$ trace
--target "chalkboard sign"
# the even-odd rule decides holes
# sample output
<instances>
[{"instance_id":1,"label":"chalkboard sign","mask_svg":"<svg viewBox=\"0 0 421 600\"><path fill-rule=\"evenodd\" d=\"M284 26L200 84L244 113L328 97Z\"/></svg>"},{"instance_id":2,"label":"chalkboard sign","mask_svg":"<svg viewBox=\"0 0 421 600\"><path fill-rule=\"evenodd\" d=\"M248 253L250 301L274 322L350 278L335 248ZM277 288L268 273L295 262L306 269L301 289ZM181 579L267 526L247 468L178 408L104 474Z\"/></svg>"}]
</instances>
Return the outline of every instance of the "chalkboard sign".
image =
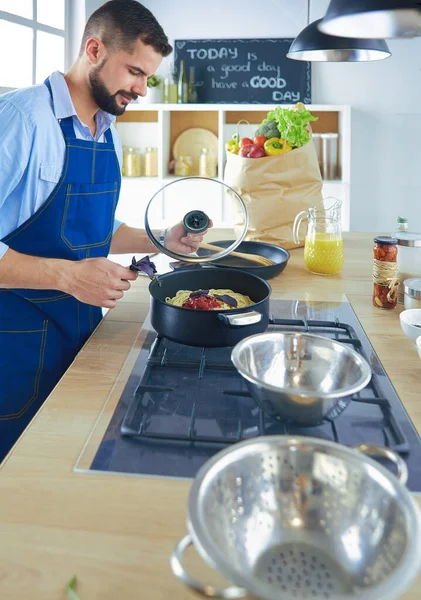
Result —
<instances>
[{"instance_id":1,"label":"chalkboard sign","mask_svg":"<svg viewBox=\"0 0 421 600\"><path fill-rule=\"evenodd\" d=\"M194 67L194 86L197 93L197 103L249 103L292 104L299 101L311 104L311 62L289 60L286 56L293 39L233 39L211 40L175 40L175 65L178 73L180 60L184 60L189 75L190 67Z\"/></svg>"}]
</instances>

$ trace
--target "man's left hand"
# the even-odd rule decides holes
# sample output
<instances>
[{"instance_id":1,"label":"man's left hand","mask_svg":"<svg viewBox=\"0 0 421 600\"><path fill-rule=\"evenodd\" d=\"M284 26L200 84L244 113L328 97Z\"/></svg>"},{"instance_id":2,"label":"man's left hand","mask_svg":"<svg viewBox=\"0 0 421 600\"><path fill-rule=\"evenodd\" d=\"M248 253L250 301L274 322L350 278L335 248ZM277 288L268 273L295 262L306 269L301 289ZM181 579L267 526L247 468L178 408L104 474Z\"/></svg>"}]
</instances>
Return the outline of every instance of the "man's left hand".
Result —
<instances>
[{"instance_id":1,"label":"man's left hand","mask_svg":"<svg viewBox=\"0 0 421 600\"><path fill-rule=\"evenodd\" d=\"M180 222L168 229L165 235L165 246L169 249L179 254L190 254L196 252L208 230L208 229L200 233L201 234L186 233L184 223ZM209 227L213 226L211 219L210 221Z\"/></svg>"}]
</instances>

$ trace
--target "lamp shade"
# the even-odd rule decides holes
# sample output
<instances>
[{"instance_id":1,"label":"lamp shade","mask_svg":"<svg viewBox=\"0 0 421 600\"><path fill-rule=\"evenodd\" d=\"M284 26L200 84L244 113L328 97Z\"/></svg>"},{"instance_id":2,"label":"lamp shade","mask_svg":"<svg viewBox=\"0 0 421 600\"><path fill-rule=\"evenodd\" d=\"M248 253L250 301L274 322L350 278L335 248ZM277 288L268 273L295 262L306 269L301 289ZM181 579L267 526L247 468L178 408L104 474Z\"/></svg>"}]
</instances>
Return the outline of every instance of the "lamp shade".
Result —
<instances>
[{"instance_id":1,"label":"lamp shade","mask_svg":"<svg viewBox=\"0 0 421 600\"><path fill-rule=\"evenodd\" d=\"M322 19L318 19L310 24L300 32L291 45L287 57L291 59L306 61L347 62L370 61L388 58L391 54L385 40L365 40L350 38L338 37L327 35L319 31L318 26Z\"/></svg>"},{"instance_id":2,"label":"lamp shade","mask_svg":"<svg viewBox=\"0 0 421 600\"><path fill-rule=\"evenodd\" d=\"M393 38L421 36L421 2L413 0L331 0L326 14L319 26L319 30L325 34L344 37L350 37L363 39L370 38Z\"/></svg>"}]
</instances>

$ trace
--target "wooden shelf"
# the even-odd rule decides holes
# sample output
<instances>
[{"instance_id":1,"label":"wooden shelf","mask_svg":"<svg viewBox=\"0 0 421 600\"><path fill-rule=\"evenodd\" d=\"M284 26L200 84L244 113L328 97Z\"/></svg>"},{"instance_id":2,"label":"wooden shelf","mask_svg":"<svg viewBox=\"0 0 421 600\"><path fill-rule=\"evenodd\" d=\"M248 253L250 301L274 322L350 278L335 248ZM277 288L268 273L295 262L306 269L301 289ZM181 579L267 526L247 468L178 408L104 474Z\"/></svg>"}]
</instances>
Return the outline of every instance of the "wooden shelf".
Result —
<instances>
[{"instance_id":1,"label":"wooden shelf","mask_svg":"<svg viewBox=\"0 0 421 600\"><path fill-rule=\"evenodd\" d=\"M116 120L117 123L130 122L153 123L158 123L158 110L144 111L140 110L136 111L130 110L132 111L127 111L122 115L118 116Z\"/></svg>"}]
</instances>

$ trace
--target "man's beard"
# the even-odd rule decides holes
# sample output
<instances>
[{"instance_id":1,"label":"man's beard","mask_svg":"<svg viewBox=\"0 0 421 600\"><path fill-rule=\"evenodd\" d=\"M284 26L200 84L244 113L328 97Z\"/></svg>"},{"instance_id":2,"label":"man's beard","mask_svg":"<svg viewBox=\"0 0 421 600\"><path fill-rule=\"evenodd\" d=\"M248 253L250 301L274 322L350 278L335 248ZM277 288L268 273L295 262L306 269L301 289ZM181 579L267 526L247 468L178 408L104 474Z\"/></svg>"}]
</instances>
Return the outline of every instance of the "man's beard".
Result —
<instances>
[{"instance_id":1,"label":"man's beard","mask_svg":"<svg viewBox=\"0 0 421 600\"><path fill-rule=\"evenodd\" d=\"M125 112L126 106L121 106L117 104L116 97L119 93L123 92L125 96L127 96L136 99L138 96L120 89L114 94L110 94L100 76L100 73L105 63L105 61L92 70L89 74L89 78L92 94L95 102L100 109L106 112L117 116L121 115Z\"/></svg>"}]
</instances>

